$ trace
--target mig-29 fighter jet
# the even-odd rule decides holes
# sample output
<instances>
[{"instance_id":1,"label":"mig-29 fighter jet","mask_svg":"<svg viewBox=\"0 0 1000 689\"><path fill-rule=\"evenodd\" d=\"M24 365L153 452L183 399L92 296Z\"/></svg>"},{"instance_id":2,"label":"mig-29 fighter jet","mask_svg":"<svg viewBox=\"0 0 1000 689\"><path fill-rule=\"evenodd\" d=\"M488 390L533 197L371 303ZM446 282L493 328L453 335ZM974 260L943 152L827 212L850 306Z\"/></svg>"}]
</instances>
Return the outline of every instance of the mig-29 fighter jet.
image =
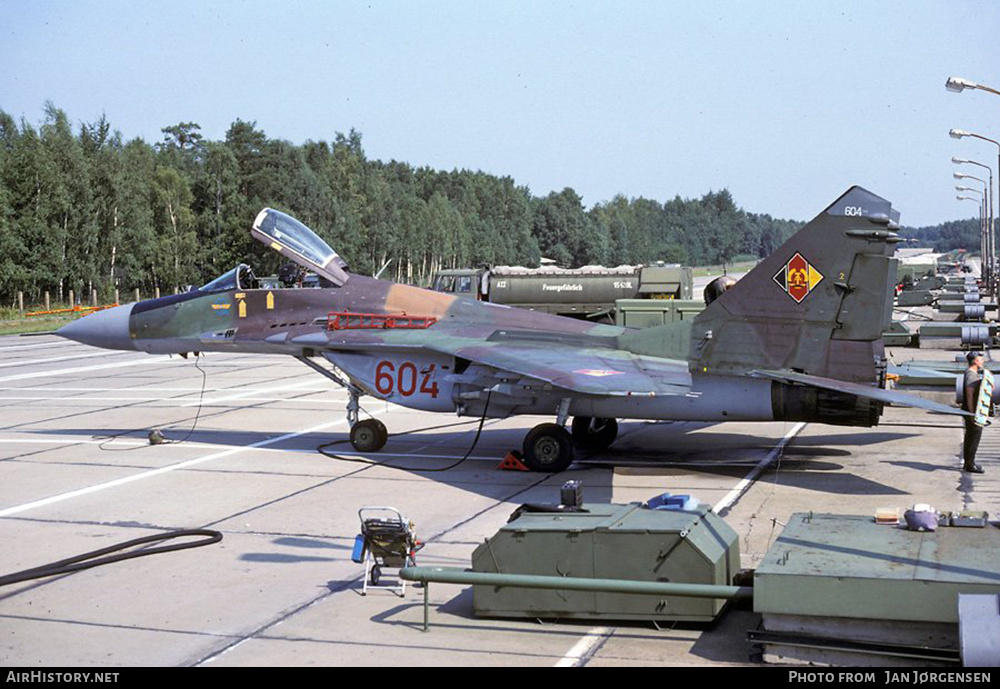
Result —
<instances>
[{"instance_id":1,"label":"mig-29 fighter jet","mask_svg":"<svg viewBox=\"0 0 1000 689\"><path fill-rule=\"evenodd\" d=\"M324 241L296 219L273 209L261 210L250 229L254 237L321 278L319 288L258 289L244 264L202 287L186 293L119 306L87 316L58 330L60 336L96 346L161 354L214 351L286 354L298 358L347 387L351 442L358 451L378 451L386 442L387 430L379 420L358 418L358 397L368 395L416 409L496 418L519 414L552 415L555 421L535 426L523 440L523 460L532 470L554 472L571 465L575 446L596 451L610 446L617 436L617 419L721 421L802 421L869 427L877 424L885 402L956 414L963 412L919 397L883 389L885 365L881 335L891 316L897 217L888 201L854 186L692 320L639 330L597 324L478 301L349 273L346 262ZM321 356L333 364L343 377L314 361Z\"/></svg>"}]
</instances>

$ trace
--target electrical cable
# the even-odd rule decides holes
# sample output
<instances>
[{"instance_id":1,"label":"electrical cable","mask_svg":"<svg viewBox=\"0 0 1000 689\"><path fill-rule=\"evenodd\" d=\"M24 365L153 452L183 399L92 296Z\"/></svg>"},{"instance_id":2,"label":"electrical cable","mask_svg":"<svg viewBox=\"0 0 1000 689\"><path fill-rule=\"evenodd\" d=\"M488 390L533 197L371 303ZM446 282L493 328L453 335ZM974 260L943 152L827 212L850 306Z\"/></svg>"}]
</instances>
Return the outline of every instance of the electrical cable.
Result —
<instances>
[{"instance_id":1,"label":"electrical cable","mask_svg":"<svg viewBox=\"0 0 1000 689\"><path fill-rule=\"evenodd\" d=\"M222 532L206 529L188 529L175 531L138 538L37 567L24 570L0 577L0 587L36 579L66 574L129 559L205 546L222 541ZM488 390L486 402L473 442L463 457L448 466L434 469L401 467L386 464L389 460L377 461L343 456L325 451L325 448L350 441L346 439L318 446L317 450L325 456L340 460L373 465L384 465L400 470L418 472L438 472L450 470L465 462L471 455L478 443L488 414L492 392ZM200 357L195 359L195 366L202 374L202 387L199 395L198 410L191 428L182 439L165 441L171 444L183 443L191 437L197 427L203 406L203 398L207 383L207 373L200 365ZM200 541L148 548L126 553L120 551L162 541L192 536L204 536ZM395 434L391 437L476 423L473 419L417 429ZM126 451L140 449L145 446L126 448L106 448L105 444L126 434L122 433L104 437L98 447L104 451Z\"/></svg>"},{"instance_id":2,"label":"electrical cable","mask_svg":"<svg viewBox=\"0 0 1000 689\"><path fill-rule=\"evenodd\" d=\"M201 354L196 354L194 363L195 367L202 375L202 384L197 407L196 415L191 427L186 435L181 440L165 440L166 443L173 444L179 444L185 442L190 439L197 427L203 407L203 399L207 381L207 372L200 366L201 358Z\"/></svg>"},{"instance_id":3,"label":"electrical cable","mask_svg":"<svg viewBox=\"0 0 1000 689\"><path fill-rule=\"evenodd\" d=\"M205 529L187 529L174 531L142 537L37 567L2 576L0 576L0 587L34 579L66 574L115 562L162 553L176 551L209 545L221 541L223 537L221 532ZM194 536L205 537L193 542L156 547L114 555L110 553L161 541Z\"/></svg>"},{"instance_id":4,"label":"electrical cable","mask_svg":"<svg viewBox=\"0 0 1000 689\"><path fill-rule=\"evenodd\" d=\"M176 551L209 545L221 541L223 537L221 532L205 529L189 529L172 531L131 540L37 567L2 576L0 576L0 586L6 586L34 579L66 574L120 561L156 554ZM164 441L170 444L177 444L188 441L197 427L203 407L203 399L207 383L207 373L200 365L200 356L195 359L194 365L202 375L202 382L197 411L192 427L182 439ZM148 548L126 553L117 553L120 551L162 541L195 536L205 537L193 542ZM148 447L145 445L127 448L108 448L106 444L126 434L121 433L109 436L93 436L101 441L98 446L101 451L129 451Z\"/></svg>"},{"instance_id":5,"label":"electrical cable","mask_svg":"<svg viewBox=\"0 0 1000 689\"><path fill-rule=\"evenodd\" d=\"M153 443L151 436L149 444L178 444L183 443L190 439L197 427L203 407L203 399L207 384L207 372L200 365L201 355L197 355L194 360L194 365L202 375L202 381L195 418L191 427L185 436L179 440L164 439L158 443ZM120 452L143 449L149 445L142 445L125 448L116 448L106 447L107 444L135 431L129 431L106 436L92 436L93 439L102 441L97 445L100 451ZM150 434L158 433L163 434L157 429L153 429Z\"/></svg>"},{"instance_id":6,"label":"electrical cable","mask_svg":"<svg viewBox=\"0 0 1000 689\"><path fill-rule=\"evenodd\" d=\"M378 461L362 458L345 456L326 451L325 448L350 442L348 438L321 445L316 448L319 453L330 458L348 462L367 464L375 466L383 466L404 471L423 473L441 472L451 470L465 462L471 455L478 443L486 420L492 394L492 390L488 390L486 402L475 436L471 445L463 457L457 461L445 467L435 468L425 468L407 467L387 464L391 459ZM389 435L394 437L432 430L476 423L476 421L464 421L422 428ZM370 417L371 414L362 408Z\"/></svg>"}]
</instances>

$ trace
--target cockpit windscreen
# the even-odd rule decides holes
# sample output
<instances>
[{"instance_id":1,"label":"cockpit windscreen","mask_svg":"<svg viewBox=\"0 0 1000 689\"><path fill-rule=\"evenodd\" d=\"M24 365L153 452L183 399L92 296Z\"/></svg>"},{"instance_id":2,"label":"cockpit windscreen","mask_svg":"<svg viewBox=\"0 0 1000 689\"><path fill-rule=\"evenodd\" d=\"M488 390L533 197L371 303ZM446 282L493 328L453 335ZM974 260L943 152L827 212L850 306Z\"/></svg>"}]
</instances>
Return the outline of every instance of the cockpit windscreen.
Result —
<instances>
[{"instance_id":1,"label":"cockpit windscreen","mask_svg":"<svg viewBox=\"0 0 1000 689\"><path fill-rule=\"evenodd\" d=\"M202 292L225 291L239 289L254 289L256 285L256 279L251 268L246 264L239 264L238 266L220 276L199 288Z\"/></svg>"}]
</instances>

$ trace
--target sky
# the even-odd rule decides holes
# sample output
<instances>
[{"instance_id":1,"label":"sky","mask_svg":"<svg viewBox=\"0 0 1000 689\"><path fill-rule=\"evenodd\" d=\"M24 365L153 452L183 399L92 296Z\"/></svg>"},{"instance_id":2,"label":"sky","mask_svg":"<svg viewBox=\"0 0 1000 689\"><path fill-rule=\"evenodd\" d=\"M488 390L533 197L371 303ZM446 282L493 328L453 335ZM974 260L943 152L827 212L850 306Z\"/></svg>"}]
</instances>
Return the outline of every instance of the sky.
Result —
<instances>
[{"instance_id":1,"label":"sky","mask_svg":"<svg viewBox=\"0 0 1000 689\"><path fill-rule=\"evenodd\" d=\"M76 125L104 116L125 139L163 140L162 127L195 121L206 138L221 141L233 120L253 121L268 137L300 144L358 130L368 157L445 170L470 169L511 177L538 197L571 186L589 207L620 195L668 201L727 188L745 211L808 221L854 183L890 200L906 226L920 226L976 216L976 204L956 199L954 171L980 176L984 169L951 163L953 155L997 167L998 147L985 141L949 138L949 128L963 129L1000 141L1000 97L980 90L950 93L943 84L952 75L1000 89L1000 4L989 0L692 1L612 2L583 1L318 1L0 0L0 109L36 127L42 122L46 100L65 111Z\"/></svg>"}]
</instances>

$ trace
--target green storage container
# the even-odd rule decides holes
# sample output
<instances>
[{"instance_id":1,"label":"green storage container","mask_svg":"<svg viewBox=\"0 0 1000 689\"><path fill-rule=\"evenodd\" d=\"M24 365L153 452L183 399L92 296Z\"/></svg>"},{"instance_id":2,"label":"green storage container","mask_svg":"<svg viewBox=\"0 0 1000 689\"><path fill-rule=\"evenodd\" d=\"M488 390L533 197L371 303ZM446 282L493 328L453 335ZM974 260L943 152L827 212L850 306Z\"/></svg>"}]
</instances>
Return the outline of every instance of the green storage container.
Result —
<instances>
[{"instance_id":1,"label":"green storage container","mask_svg":"<svg viewBox=\"0 0 1000 689\"><path fill-rule=\"evenodd\" d=\"M582 512L525 512L473 551L472 569L476 572L612 579L631 581L729 585L740 566L737 534L705 505L686 511L649 509L641 503L622 504L585 504ZM474 608L476 615L533 618L621 619L710 622L721 612L726 601L715 599L528 589L476 585L474 589Z\"/></svg>"}]
</instances>

